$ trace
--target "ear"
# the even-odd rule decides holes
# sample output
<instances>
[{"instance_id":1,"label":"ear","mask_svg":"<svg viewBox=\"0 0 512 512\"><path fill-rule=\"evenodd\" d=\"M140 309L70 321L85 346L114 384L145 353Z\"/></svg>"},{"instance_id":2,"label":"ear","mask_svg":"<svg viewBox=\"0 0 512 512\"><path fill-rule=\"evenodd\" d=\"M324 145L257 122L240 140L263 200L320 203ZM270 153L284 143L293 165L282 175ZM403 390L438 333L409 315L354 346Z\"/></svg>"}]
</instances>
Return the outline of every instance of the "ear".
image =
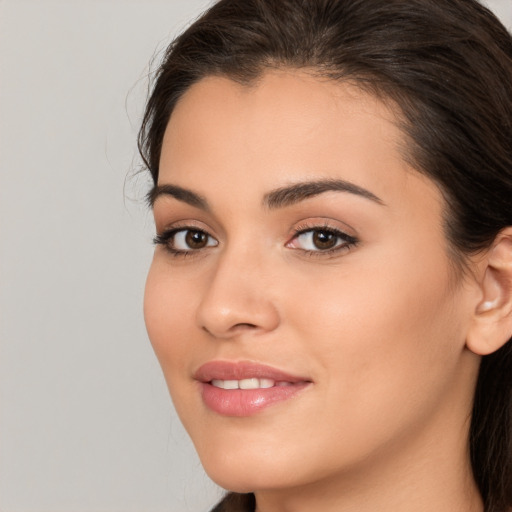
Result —
<instances>
[{"instance_id":1,"label":"ear","mask_svg":"<svg viewBox=\"0 0 512 512\"><path fill-rule=\"evenodd\" d=\"M481 295L480 300L476 306L466 341L466 346L473 352L479 355L487 355L494 352L503 346L512 336L512 227L508 227L499 233L490 249L486 253L484 258L479 263L479 284Z\"/></svg>"}]
</instances>

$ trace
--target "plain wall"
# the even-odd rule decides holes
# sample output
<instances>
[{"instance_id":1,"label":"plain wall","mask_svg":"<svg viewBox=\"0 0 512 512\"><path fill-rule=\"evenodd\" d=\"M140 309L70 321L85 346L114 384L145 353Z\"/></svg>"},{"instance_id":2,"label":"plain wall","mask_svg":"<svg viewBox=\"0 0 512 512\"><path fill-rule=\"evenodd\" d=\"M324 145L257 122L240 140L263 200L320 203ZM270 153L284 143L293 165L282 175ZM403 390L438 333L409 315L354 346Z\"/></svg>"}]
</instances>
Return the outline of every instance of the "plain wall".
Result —
<instances>
[{"instance_id":1,"label":"plain wall","mask_svg":"<svg viewBox=\"0 0 512 512\"><path fill-rule=\"evenodd\" d=\"M172 409L163 378L147 339L142 318L143 286L152 251L152 220L142 200L149 183L144 175L128 178L139 164L136 154L136 135L146 92L148 64L152 56L210 2L203 0L60 0L0 0L0 457L0 512L204 512L217 500L220 491L205 477L192 447ZM512 28L512 0L488 1L508 27Z\"/></svg>"},{"instance_id":2,"label":"plain wall","mask_svg":"<svg viewBox=\"0 0 512 512\"><path fill-rule=\"evenodd\" d=\"M206 511L219 494L204 475L195 454L172 409L166 387L146 335L142 315L143 286L152 251L153 221L142 199L148 187L145 177L126 179L137 167L136 136L146 92L148 64L154 53L206 5L206 0L86 1L7 0L0 3L0 231L0 512Z\"/></svg>"}]
</instances>

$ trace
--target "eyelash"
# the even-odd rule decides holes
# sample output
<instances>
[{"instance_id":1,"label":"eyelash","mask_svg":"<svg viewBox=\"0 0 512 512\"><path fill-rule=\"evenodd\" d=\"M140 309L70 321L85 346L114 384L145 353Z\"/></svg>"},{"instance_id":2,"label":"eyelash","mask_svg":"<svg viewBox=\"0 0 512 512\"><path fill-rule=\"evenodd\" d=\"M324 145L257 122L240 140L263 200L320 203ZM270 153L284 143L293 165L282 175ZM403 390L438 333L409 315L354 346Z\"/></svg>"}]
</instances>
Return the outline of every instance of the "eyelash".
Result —
<instances>
[{"instance_id":1,"label":"eyelash","mask_svg":"<svg viewBox=\"0 0 512 512\"><path fill-rule=\"evenodd\" d=\"M191 226L184 226L167 230L162 233L155 236L152 242L156 245L163 245L166 251L171 255L175 257L189 257L195 255L203 249L217 246L218 242L204 230ZM306 255L310 257L325 257L332 256L341 251L345 251L358 244L358 239L340 230L327 225L317 226L302 225L295 228L291 239L286 243L286 247L290 247L290 244L301 236L310 233L322 233L336 237L337 240L342 242L329 249L323 250L317 250L299 249ZM201 248L185 250L172 248L171 242L178 233L185 233L187 232L200 233L207 237L208 241L215 240L215 245L207 245Z\"/></svg>"},{"instance_id":2,"label":"eyelash","mask_svg":"<svg viewBox=\"0 0 512 512\"><path fill-rule=\"evenodd\" d=\"M182 227L173 228L156 235L153 240L154 245L163 245L166 251L171 255L175 257L183 257L192 256L202 249L188 249L190 250L175 249L171 244L172 241L177 234L191 232L204 234L210 240L216 240L204 230L191 226L184 226ZM212 247L207 245L205 248Z\"/></svg>"},{"instance_id":3,"label":"eyelash","mask_svg":"<svg viewBox=\"0 0 512 512\"><path fill-rule=\"evenodd\" d=\"M322 226L313 226L305 224L296 228L290 241L291 242L287 242L287 246L302 235L309 233L322 233L334 236L340 241L343 242L329 249L323 250L312 250L302 249L303 253L310 257L327 257L336 255L339 251L346 251L355 246L359 243L359 240L355 237L348 234L338 229L325 224Z\"/></svg>"}]
</instances>

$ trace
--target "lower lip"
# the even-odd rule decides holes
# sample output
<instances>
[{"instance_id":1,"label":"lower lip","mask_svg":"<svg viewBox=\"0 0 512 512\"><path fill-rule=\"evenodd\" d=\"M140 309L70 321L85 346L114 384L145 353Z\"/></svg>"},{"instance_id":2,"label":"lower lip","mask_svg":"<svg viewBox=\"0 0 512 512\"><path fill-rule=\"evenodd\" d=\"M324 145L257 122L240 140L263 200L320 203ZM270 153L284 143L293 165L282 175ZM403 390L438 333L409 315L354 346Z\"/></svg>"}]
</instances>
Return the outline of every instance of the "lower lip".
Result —
<instances>
[{"instance_id":1,"label":"lower lip","mask_svg":"<svg viewBox=\"0 0 512 512\"><path fill-rule=\"evenodd\" d=\"M284 386L275 386L270 388L245 390L240 389L232 390L227 390L213 386L209 383L201 383L202 400L208 408L217 413L225 416L242 417L251 416L272 405L292 398L309 385L307 381Z\"/></svg>"}]
</instances>

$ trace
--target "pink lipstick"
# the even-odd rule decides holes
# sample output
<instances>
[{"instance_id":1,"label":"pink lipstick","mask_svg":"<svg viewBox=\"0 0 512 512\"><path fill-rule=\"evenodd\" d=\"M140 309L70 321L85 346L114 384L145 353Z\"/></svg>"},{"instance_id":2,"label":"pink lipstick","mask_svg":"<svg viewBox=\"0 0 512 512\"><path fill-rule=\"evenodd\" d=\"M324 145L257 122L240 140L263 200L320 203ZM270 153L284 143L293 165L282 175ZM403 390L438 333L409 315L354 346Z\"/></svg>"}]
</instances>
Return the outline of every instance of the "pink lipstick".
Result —
<instances>
[{"instance_id":1,"label":"pink lipstick","mask_svg":"<svg viewBox=\"0 0 512 512\"><path fill-rule=\"evenodd\" d=\"M250 416L273 404L290 399L309 385L312 381L306 378L289 374L275 368L255 363L245 362L211 361L201 366L194 375L195 379L200 382L203 401L208 408L221 415L239 417Z\"/></svg>"}]
</instances>

